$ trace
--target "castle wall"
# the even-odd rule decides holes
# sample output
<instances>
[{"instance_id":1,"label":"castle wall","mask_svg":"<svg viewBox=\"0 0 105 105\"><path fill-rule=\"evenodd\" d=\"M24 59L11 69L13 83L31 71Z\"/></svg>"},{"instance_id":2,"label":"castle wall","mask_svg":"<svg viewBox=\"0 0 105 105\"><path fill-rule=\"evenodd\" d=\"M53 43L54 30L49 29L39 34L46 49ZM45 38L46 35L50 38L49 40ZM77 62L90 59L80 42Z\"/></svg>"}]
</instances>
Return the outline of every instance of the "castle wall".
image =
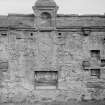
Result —
<instances>
[{"instance_id":1,"label":"castle wall","mask_svg":"<svg viewBox=\"0 0 105 105\"><path fill-rule=\"evenodd\" d=\"M104 82L105 78L105 72L104 67L100 67L100 60L96 61L93 60L91 56L90 50L100 50L100 58L104 58L104 40L103 40L105 32L91 32L89 36L84 36L82 32L68 32L60 31L62 32L52 31L45 32L37 31L21 31L11 30L7 32L7 35L2 35L3 32L1 32L0 41L0 87L1 101L3 102L16 101L14 102L22 101L30 99L30 101L41 100L45 99L46 100L65 100L65 101L71 98L78 99L79 101L84 94L84 99L103 99L105 96L105 92L104 88L105 88ZM35 78L35 71L56 71L58 72L57 87L54 89L42 88L44 89L36 89ZM100 69L100 78L91 75L91 69L98 69L96 68ZM82 64L84 60L89 60L87 61L91 62L91 66L85 70ZM34 99L31 98L32 94L34 97Z\"/></svg>"},{"instance_id":2,"label":"castle wall","mask_svg":"<svg viewBox=\"0 0 105 105\"><path fill-rule=\"evenodd\" d=\"M34 14L27 15L15 14L10 14L7 16L0 16L0 103L11 103L16 102L14 103L23 102L36 103L39 101L67 101L71 99L75 99L79 101L84 100L88 100L95 99L99 100L105 98L105 15L85 15L81 16L77 15L65 15L57 14L58 7L53 0L38 0L33 7Z\"/></svg>"}]
</instances>

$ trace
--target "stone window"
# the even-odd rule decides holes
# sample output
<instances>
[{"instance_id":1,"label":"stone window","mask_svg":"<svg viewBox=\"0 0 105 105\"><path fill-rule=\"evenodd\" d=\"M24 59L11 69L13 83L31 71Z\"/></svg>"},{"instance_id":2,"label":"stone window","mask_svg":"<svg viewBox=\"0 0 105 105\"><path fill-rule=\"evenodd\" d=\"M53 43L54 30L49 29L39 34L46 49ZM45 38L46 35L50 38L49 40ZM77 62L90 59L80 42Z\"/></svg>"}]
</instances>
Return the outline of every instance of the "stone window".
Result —
<instances>
[{"instance_id":1,"label":"stone window","mask_svg":"<svg viewBox=\"0 0 105 105\"><path fill-rule=\"evenodd\" d=\"M101 59L101 67L105 67L105 59Z\"/></svg>"},{"instance_id":2,"label":"stone window","mask_svg":"<svg viewBox=\"0 0 105 105\"><path fill-rule=\"evenodd\" d=\"M35 71L35 89L57 89L58 81L58 71Z\"/></svg>"},{"instance_id":3,"label":"stone window","mask_svg":"<svg viewBox=\"0 0 105 105\"><path fill-rule=\"evenodd\" d=\"M91 69L91 76L95 77L100 78L100 69Z\"/></svg>"},{"instance_id":4,"label":"stone window","mask_svg":"<svg viewBox=\"0 0 105 105\"><path fill-rule=\"evenodd\" d=\"M90 67L90 62L86 60L87 61L83 61L82 64L83 69L86 70Z\"/></svg>"},{"instance_id":5,"label":"stone window","mask_svg":"<svg viewBox=\"0 0 105 105\"><path fill-rule=\"evenodd\" d=\"M91 56L92 58L96 58L98 61L100 58L100 50L91 50L90 53L91 51Z\"/></svg>"},{"instance_id":6,"label":"stone window","mask_svg":"<svg viewBox=\"0 0 105 105\"><path fill-rule=\"evenodd\" d=\"M8 62L4 61L6 62L3 61L0 61L0 70L5 71L9 70L8 69Z\"/></svg>"}]
</instances>

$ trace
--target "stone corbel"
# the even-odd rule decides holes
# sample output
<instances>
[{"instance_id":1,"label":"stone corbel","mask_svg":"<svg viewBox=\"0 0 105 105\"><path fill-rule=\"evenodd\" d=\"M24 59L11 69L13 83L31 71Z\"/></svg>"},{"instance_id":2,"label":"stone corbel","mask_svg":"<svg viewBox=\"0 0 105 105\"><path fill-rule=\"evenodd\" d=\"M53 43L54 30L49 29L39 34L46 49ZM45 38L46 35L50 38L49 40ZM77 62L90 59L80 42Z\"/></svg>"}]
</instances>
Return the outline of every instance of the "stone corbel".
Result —
<instances>
[{"instance_id":1,"label":"stone corbel","mask_svg":"<svg viewBox=\"0 0 105 105\"><path fill-rule=\"evenodd\" d=\"M88 27L82 27L82 29L81 29L84 36L89 36L91 32L91 29Z\"/></svg>"}]
</instances>

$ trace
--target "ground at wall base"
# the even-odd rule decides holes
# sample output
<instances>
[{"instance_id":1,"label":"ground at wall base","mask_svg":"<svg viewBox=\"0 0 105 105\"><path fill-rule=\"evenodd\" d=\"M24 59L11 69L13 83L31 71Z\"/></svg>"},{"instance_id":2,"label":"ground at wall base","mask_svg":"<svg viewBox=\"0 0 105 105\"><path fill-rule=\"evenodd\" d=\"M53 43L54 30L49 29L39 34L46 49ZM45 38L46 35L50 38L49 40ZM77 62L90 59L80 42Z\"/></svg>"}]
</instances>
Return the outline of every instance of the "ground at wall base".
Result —
<instances>
[{"instance_id":1,"label":"ground at wall base","mask_svg":"<svg viewBox=\"0 0 105 105\"><path fill-rule=\"evenodd\" d=\"M72 100L68 100L67 102L62 101L58 101L46 102L42 102L38 101L33 103L26 102L20 103L1 103L0 105L105 105L105 100L97 100L99 101L95 100L83 101L81 101L79 102L75 100L71 99Z\"/></svg>"}]
</instances>

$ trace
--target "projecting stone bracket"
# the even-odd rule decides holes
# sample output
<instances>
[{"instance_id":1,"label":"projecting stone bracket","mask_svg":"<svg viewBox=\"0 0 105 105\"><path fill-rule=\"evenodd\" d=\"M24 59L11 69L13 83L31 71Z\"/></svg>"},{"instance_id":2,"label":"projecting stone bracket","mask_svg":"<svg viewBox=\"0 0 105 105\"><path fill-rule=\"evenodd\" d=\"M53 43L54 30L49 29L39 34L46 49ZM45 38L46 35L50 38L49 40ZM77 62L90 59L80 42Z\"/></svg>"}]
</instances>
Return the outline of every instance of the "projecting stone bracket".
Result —
<instances>
[{"instance_id":1,"label":"projecting stone bracket","mask_svg":"<svg viewBox=\"0 0 105 105\"><path fill-rule=\"evenodd\" d=\"M82 27L81 29L83 33L84 36L89 36L91 32L91 29L88 27Z\"/></svg>"}]
</instances>

